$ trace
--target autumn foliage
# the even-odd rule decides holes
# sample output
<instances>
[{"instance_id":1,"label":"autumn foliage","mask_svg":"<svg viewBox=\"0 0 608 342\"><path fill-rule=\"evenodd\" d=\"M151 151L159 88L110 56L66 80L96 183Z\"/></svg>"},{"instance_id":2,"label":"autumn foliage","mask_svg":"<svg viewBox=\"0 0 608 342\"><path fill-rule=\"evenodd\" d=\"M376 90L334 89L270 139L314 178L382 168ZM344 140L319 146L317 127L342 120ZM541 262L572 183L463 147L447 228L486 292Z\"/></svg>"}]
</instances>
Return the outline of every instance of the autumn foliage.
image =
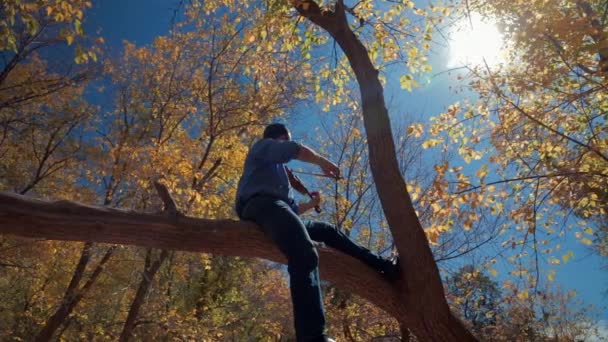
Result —
<instances>
[{"instance_id":1,"label":"autumn foliage","mask_svg":"<svg viewBox=\"0 0 608 342\"><path fill-rule=\"evenodd\" d=\"M301 177L325 192L324 213L315 218L333 223L363 245L388 257L417 232L424 239L419 254L429 249L438 272L436 291L445 290L436 307L417 320L393 317L367 301L329 283L324 284L329 333L344 341L406 338L430 321L461 329L459 321L481 340L575 340L593 332L593 310L553 283L560 265L576 256L561 247L563 239L572 239L606 254L608 194L608 120L606 10L602 1L474 1L424 8L412 1L319 4L309 1L279 2L194 1L177 11L182 15L167 34L142 47L126 41L116 57L102 54L103 41L82 29L90 1L2 1L0 24L0 190L47 200L66 200L149 213L161 212L164 206L153 184L159 180L168 188L183 215L209 219L235 218L232 203L246 152L266 124L274 120L303 121L315 117L315 126L297 135L341 166L343 182ZM0 235L0 340L126 340L282 341L294 339L287 276L283 267L263 260L118 245L37 240ZM364 75L384 86L396 72L402 89L415 92L431 69L428 57L439 26L473 12L497 22L506 40L502 65L470 65L458 73L462 85L476 94L476 99L464 99L426 120L407 112L408 120L394 120L387 137L375 135L383 110L367 97ZM387 210L386 187L377 189L379 151L367 147L395 140L396 171L407 183L401 190L417 219L410 230L395 228L394 217L404 209ZM326 13L344 14L356 40L377 72L360 73L361 62L346 47L338 53L333 39L342 40ZM400 301L417 308L403 281L394 286ZM452 309L449 317L443 315L443 305Z\"/></svg>"}]
</instances>

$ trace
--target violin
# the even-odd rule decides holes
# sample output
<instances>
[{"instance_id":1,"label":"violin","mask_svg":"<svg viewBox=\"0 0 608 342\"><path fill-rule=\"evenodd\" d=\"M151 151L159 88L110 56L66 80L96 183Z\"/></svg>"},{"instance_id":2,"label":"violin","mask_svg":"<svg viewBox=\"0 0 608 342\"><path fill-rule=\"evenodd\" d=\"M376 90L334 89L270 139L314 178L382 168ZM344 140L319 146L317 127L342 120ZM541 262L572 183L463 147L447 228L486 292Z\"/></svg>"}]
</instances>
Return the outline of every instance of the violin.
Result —
<instances>
[{"instance_id":1,"label":"violin","mask_svg":"<svg viewBox=\"0 0 608 342\"><path fill-rule=\"evenodd\" d=\"M312 200L316 194L317 196L319 192L310 192L303 184L299 178L295 175L294 174L292 170L286 167L285 167L288 177L290 183L293 188L300 193L309 196ZM313 207L317 213L321 213L322 209L318 206Z\"/></svg>"}]
</instances>

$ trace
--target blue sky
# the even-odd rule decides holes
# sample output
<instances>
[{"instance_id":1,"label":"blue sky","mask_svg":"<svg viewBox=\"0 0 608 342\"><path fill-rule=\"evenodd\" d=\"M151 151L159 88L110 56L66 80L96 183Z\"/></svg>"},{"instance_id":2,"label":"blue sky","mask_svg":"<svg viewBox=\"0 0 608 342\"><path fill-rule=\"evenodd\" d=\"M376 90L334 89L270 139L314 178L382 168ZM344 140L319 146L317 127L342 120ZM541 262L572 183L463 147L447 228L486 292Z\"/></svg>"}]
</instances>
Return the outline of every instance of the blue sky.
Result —
<instances>
[{"instance_id":1,"label":"blue sky","mask_svg":"<svg viewBox=\"0 0 608 342\"><path fill-rule=\"evenodd\" d=\"M105 0L93 2L93 8L88 11L84 26L87 32L100 35L105 39L109 55L120 53L123 40L128 40L140 46L151 43L154 37L168 33L178 0L142 0L132 1ZM456 93L450 88L458 86L454 73L440 73L448 69L448 49L436 47L431 59L433 66L433 74L442 74L430 78L430 82L411 93L400 89L398 82L389 81L385 90L386 99L390 109L396 112L412 114L416 117L428 117L442 112L451 104L463 98L468 93ZM601 260L584 246L570 239L564 242L563 250L573 250L575 256L573 260L559 267L556 280L563 288L576 290L582 299L599 307L601 311L601 319L608 321L607 296L602 293L608 286L608 273L601 269Z\"/></svg>"}]
</instances>

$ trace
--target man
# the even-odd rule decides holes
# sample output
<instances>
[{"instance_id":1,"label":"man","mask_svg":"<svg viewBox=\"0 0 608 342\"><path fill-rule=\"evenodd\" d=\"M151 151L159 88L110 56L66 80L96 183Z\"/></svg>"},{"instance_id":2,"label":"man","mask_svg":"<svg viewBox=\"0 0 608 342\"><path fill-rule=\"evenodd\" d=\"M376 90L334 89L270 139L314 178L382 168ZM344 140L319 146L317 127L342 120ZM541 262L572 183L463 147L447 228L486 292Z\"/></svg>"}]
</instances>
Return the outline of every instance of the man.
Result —
<instances>
[{"instance_id":1,"label":"man","mask_svg":"<svg viewBox=\"0 0 608 342\"><path fill-rule=\"evenodd\" d=\"M353 242L333 225L322 222L309 222L305 224L298 216L321 203L321 195L316 195L308 202L296 204L293 198L290 184L284 164L294 159L318 165L325 175L338 179L341 173L337 166L308 147L292 141L289 130L282 124L271 124L265 128L263 138L253 145L246 158L243 173L239 181L237 193L236 210L241 219L256 222L274 242L287 258L297 342L334 341L325 335L325 318L318 269L318 255L312 240L318 241L359 259L392 280L398 276L398 265L390 260L384 259Z\"/></svg>"}]
</instances>

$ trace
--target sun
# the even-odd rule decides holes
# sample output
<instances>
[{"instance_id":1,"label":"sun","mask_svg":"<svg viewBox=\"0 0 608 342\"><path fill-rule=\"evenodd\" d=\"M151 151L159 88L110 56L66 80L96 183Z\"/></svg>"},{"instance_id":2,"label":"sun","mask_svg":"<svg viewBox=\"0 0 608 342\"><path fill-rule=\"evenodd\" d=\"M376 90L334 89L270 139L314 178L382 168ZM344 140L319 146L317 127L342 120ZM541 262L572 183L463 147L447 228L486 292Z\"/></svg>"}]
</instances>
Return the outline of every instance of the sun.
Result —
<instances>
[{"instance_id":1,"label":"sun","mask_svg":"<svg viewBox=\"0 0 608 342\"><path fill-rule=\"evenodd\" d=\"M483 65L484 61L490 66L494 66L503 62L501 51L503 46L503 36L499 31L495 23L487 19L482 19L480 15L476 14L472 14L470 20L464 19L461 24L450 32L449 56L448 67L454 68L454 67Z\"/></svg>"}]
</instances>

